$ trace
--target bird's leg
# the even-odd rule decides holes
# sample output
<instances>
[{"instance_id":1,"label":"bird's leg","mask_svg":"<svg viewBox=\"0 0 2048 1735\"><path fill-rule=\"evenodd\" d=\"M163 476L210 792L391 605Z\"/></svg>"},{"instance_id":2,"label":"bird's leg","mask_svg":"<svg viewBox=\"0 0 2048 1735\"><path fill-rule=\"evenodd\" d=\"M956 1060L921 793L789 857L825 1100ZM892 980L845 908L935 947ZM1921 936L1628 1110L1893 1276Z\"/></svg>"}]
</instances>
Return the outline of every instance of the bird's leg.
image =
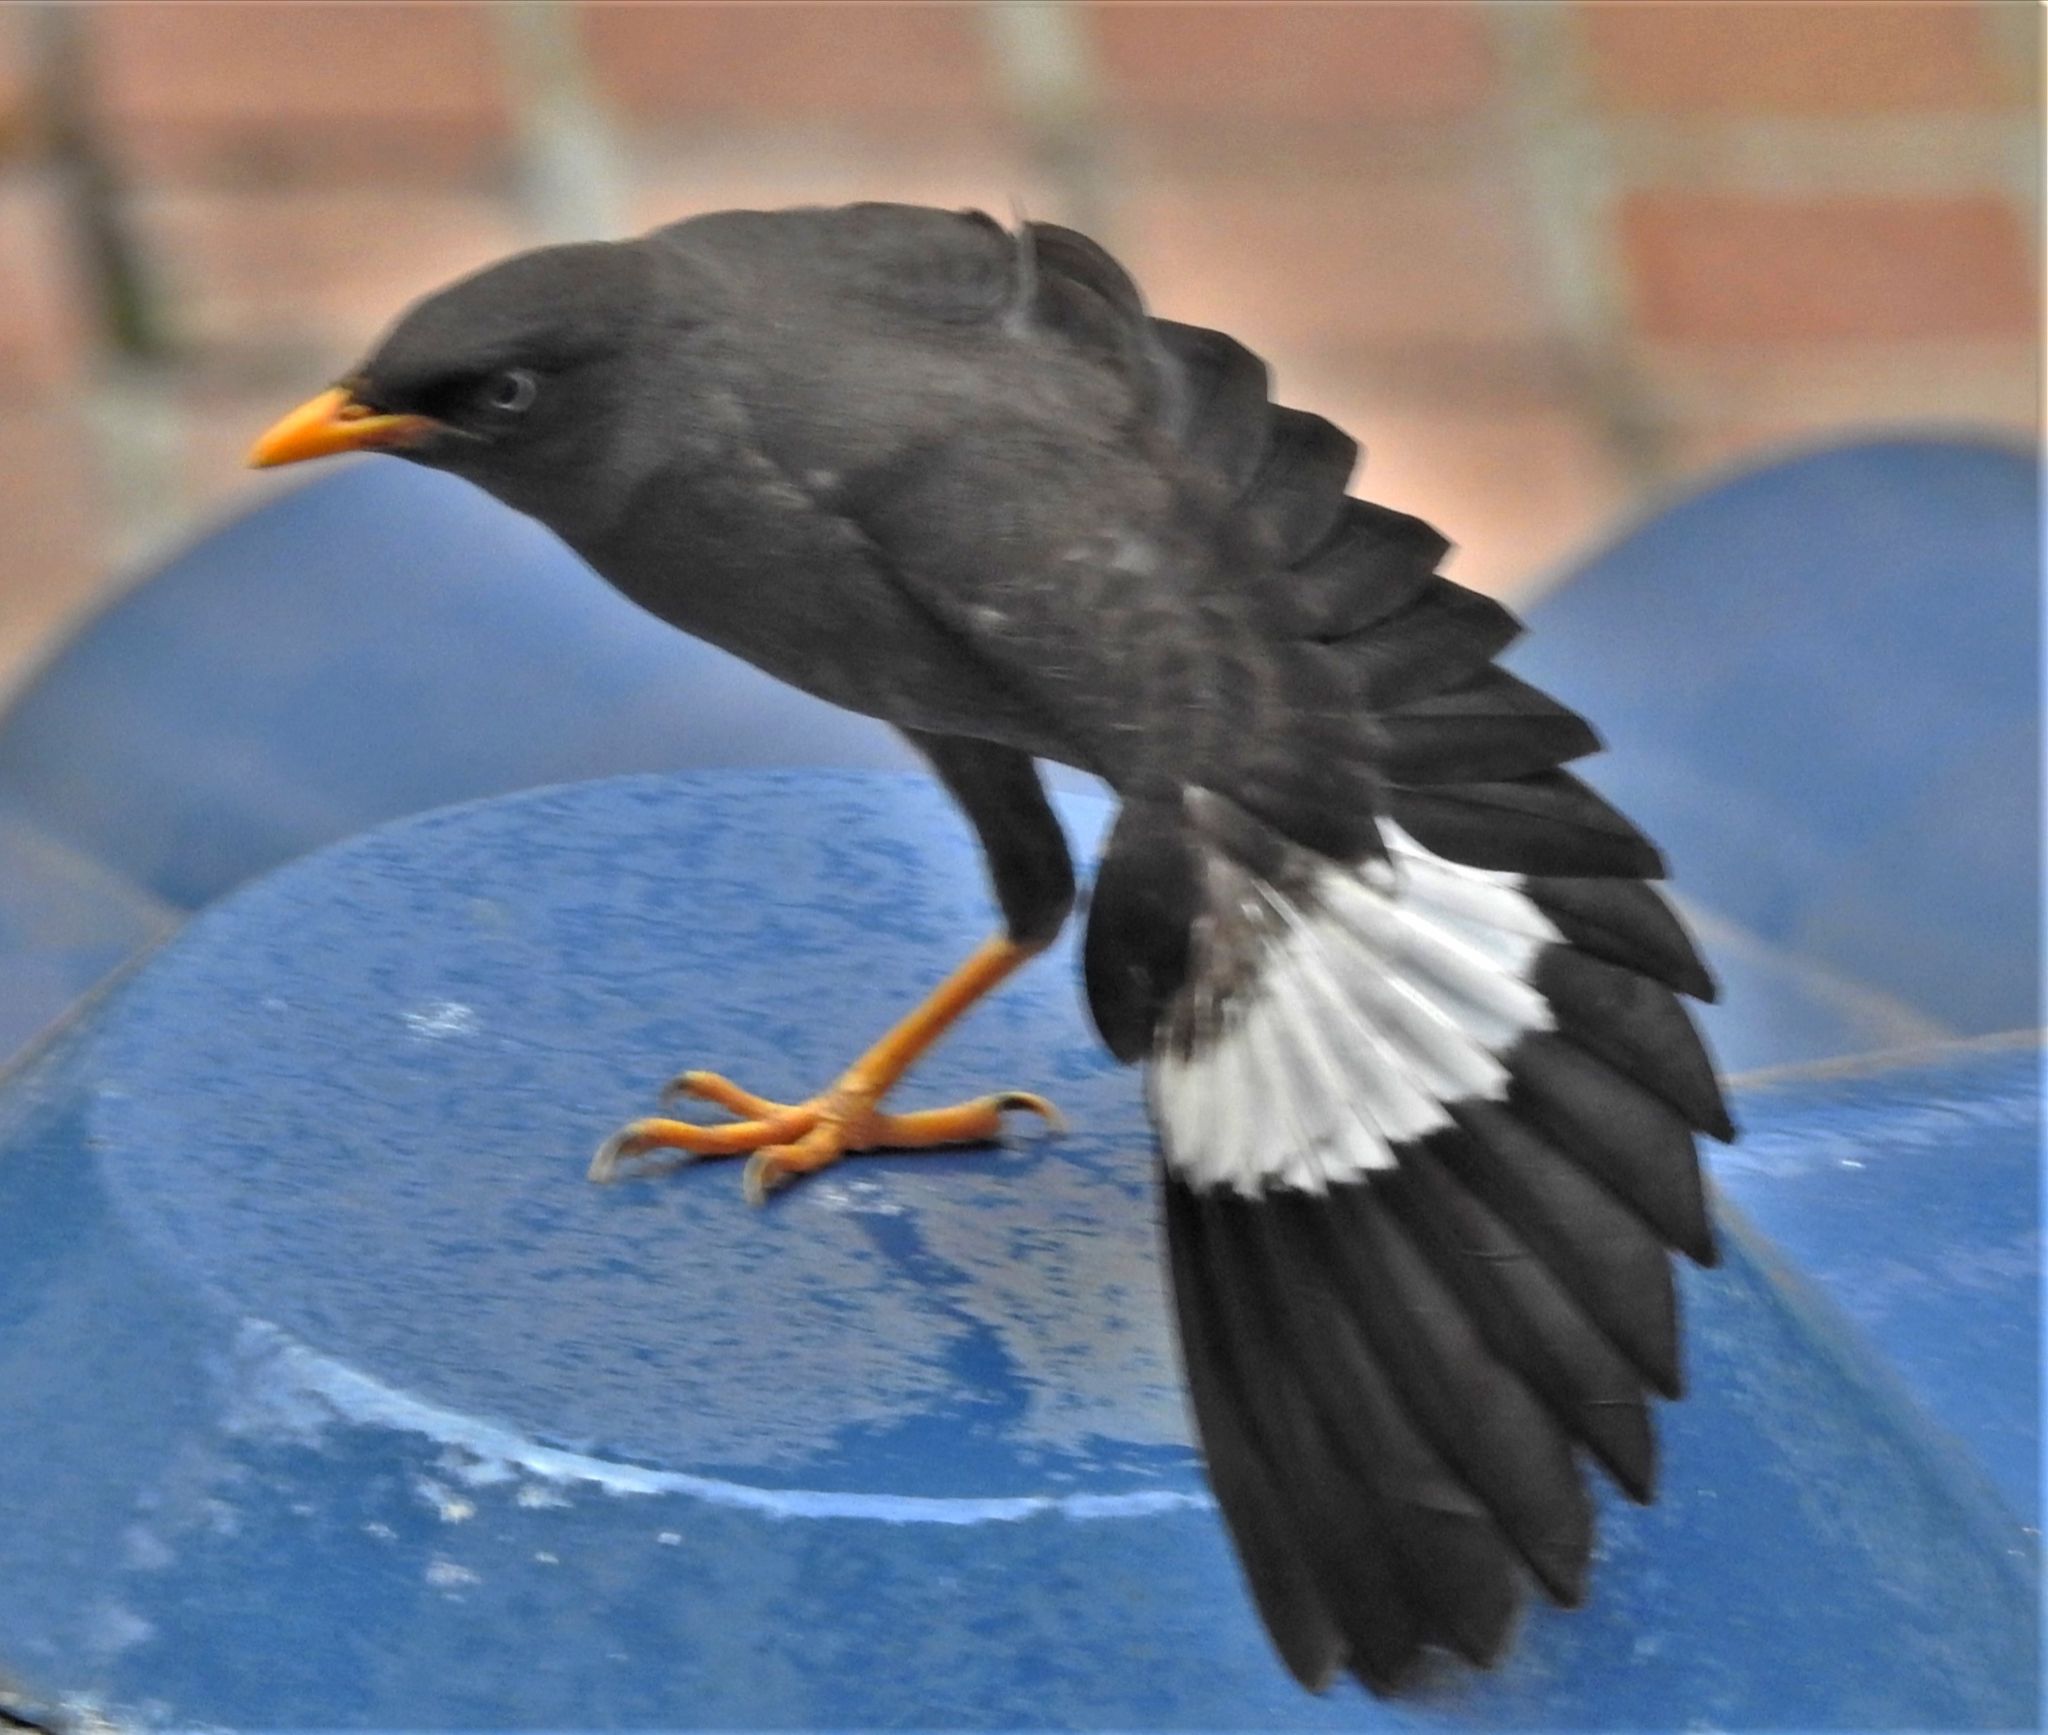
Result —
<instances>
[{"instance_id":1,"label":"bird's leg","mask_svg":"<svg viewBox=\"0 0 2048 1735\"><path fill-rule=\"evenodd\" d=\"M965 1012L1043 947L999 936L985 942L921 1003L851 1065L829 1090L801 1104L785 1105L757 1096L715 1073L685 1072L664 1092L711 1102L743 1118L711 1127L657 1116L632 1122L606 1139L593 1160L589 1176L598 1182L613 1180L622 1161L657 1151L677 1153L643 1165L643 1172L659 1172L699 1158L746 1155L745 1192L753 1202L802 1175L827 1166L849 1153L872 1150L915 1151L988 1142L1000 1136L1004 1112L1022 1109L1041 1114L1057 1128L1060 1118L1046 1099L1024 1092L1003 1092L945 1108L892 1114L879 1110L879 1101L930 1046Z\"/></svg>"}]
</instances>

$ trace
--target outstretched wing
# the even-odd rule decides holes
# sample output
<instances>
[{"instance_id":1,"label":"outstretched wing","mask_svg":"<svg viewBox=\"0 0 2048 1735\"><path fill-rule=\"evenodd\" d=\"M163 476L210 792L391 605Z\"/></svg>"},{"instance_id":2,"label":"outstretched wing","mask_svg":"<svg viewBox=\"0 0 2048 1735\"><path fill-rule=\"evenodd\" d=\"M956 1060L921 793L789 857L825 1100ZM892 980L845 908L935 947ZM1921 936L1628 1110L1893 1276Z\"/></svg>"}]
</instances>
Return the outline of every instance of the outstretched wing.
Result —
<instances>
[{"instance_id":1,"label":"outstretched wing","mask_svg":"<svg viewBox=\"0 0 2048 1735\"><path fill-rule=\"evenodd\" d=\"M1267 405L1258 362L1216 333L1167 332L1189 380L1186 433L1276 547L1320 693L1335 687L1369 718L1370 840L1350 849L1314 804L1354 800L1355 778L1270 773L1284 800L1244 774L1274 743L1246 742L1233 788L1191 785L1128 803L1099 872L1086 944L1091 1004L1114 1049L1146 1063L1158 1131L1172 1285L1198 1432L1258 1606L1288 1666L1311 1687L1348 1668L1377 1691L1397 1688L1429 1645L1487 1664L1506 1647L1525 1577L1566 1606L1582 1598L1594 1536L1582 1452L1640 1501L1656 1488L1651 1396L1680 1392L1678 1319L1669 1251L1715 1257L1693 1135L1732 1136L1712 1067L1680 996L1712 997L1712 981L1654 886L1664 863L1644 837L1564 767L1599 745L1584 721L1493 663L1518 628L1506 611L1437 575L1445 542L1420 521L1344 495L1350 443L1318 419Z\"/></svg>"},{"instance_id":2,"label":"outstretched wing","mask_svg":"<svg viewBox=\"0 0 2048 1735\"><path fill-rule=\"evenodd\" d=\"M1281 885L1249 873L1199 828L1186 845L1231 892L1203 908L1184 984L1155 1034L1150 1067L1176 1306L1198 1424L1223 1506L1275 1641L1306 1683L1348 1666L1375 1688L1396 1687L1425 1644L1486 1664L1505 1646L1523 1568L1560 1604L1581 1600L1592 1543L1591 1509L1575 1455L1585 1450L1637 1501L1655 1491L1650 1395L1680 1392L1678 1321L1667 1247L1714 1258L1692 1132L1730 1133L1706 1056L1666 976L1703 986L1681 934L1641 881L1477 869L1432 851L1389 822L1384 862L1292 864ZM1590 933L1605 958L1572 942Z\"/></svg>"}]
</instances>

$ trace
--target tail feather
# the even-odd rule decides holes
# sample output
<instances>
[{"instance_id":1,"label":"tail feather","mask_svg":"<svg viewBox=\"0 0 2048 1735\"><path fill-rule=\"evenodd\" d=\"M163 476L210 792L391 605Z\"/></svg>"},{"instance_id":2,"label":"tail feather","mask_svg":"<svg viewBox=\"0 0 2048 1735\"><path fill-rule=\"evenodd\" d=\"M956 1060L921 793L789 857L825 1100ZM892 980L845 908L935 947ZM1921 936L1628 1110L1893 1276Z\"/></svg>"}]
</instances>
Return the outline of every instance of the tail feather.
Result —
<instances>
[{"instance_id":1,"label":"tail feather","mask_svg":"<svg viewBox=\"0 0 2048 1735\"><path fill-rule=\"evenodd\" d=\"M1276 1193L1265 1208L1293 1215L1302 1238L1319 1241L1352 1317L1379 1355L1419 1428L1481 1501L1553 1599L1572 1606L1581 1599L1591 1544L1592 1510L1563 1432L1518 1378L1492 1356L1472 1321L1392 1217L1372 1186L1353 1183L1315 1199Z\"/></svg>"},{"instance_id":2,"label":"tail feather","mask_svg":"<svg viewBox=\"0 0 2048 1735\"><path fill-rule=\"evenodd\" d=\"M1681 1393L1677 1299L1665 1246L1648 1224L1590 1172L1573 1161L1504 1104L1469 1099L1449 1107L1461 1137L1440 1140L1434 1153L1476 1196L1517 1227L1533 1249L1601 1331L1659 1395L1676 1399Z\"/></svg>"},{"instance_id":3,"label":"tail feather","mask_svg":"<svg viewBox=\"0 0 2048 1735\"><path fill-rule=\"evenodd\" d=\"M1169 1176L1163 1183L1171 1289L1191 1401L1197 1415L1208 1472L1259 1610L1289 1672L1304 1686L1320 1693L1353 1656L1376 1688L1390 1685L1399 1663L1420 1642L1409 1623L1401 1623L1380 1642L1362 1644L1340 1630L1326 1586L1321 1582L1302 1540L1297 1506L1282 1491L1284 1477L1257 1431L1267 1407L1249 1400L1221 1320L1222 1300L1204 1259L1197 1194ZM1396 1598L1383 1619L1402 1606Z\"/></svg>"},{"instance_id":4,"label":"tail feather","mask_svg":"<svg viewBox=\"0 0 2048 1735\"><path fill-rule=\"evenodd\" d=\"M1459 1183L1435 1153L1440 1143L1460 1136L1453 1131L1419 1145L1383 1190L1390 1208L1457 1296L1497 1358L1516 1371L1551 1409L1567 1433L1587 1446L1631 1497L1640 1502L1650 1499L1655 1481L1655 1442L1643 1380L1523 1239Z\"/></svg>"}]
</instances>

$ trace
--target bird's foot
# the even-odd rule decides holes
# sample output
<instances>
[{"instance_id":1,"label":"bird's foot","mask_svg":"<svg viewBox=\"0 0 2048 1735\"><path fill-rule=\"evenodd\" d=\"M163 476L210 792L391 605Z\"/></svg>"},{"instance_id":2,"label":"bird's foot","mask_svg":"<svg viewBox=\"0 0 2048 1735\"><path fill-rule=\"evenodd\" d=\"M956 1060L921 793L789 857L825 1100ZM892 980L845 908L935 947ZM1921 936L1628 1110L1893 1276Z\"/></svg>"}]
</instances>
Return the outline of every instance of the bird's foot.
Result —
<instances>
[{"instance_id":1,"label":"bird's foot","mask_svg":"<svg viewBox=\"0 0 2048 1735\"><path fill-rule=\"evenodd\" d=\"M989 1143L1001 1137L1005 1112L1024 1110L1041 1115L1056 1132L1064 1125L1056 1109L1045 1098L1026 1092L1002 1092L948 1107L895 1114L878 1108L881 1091L850 1078L804 1103L789 1105L759 1097L715 1073L692 1071L682 1074L663 1089L663 1098L689 1097L715 1104L740 1118L710 1126L661 1117L634 1120L605 1139L592 1161L588 1176L601 1184L617 1178L622 1164L637 1159L635 1173L659 1174L708 1157L746 1156L742 1187L749 1202L760 1205L769 1194L850 1154L871 1151L919 1151Z\"/></svg>"}]
</instances>

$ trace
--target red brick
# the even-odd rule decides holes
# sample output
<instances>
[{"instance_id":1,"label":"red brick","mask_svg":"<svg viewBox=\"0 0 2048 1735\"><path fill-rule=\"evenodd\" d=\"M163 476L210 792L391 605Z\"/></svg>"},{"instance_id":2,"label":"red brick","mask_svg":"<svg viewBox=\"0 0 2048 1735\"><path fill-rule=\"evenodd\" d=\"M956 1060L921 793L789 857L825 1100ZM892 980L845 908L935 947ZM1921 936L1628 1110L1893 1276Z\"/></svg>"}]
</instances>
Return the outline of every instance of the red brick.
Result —
<instances>
[{"instance_id":1,"label":"red brick","mask_svg":"<svg viewBox=\"0 0 2048 1735\"><path fill-rule=\"evenodd\" d=\"M1491 69L1482 10L1451 5L1292 5L1270 0L1262 4L1201 6L1091 5L1089 15L1116 100L1144 114L1202 122L1237 112L1293 122L1344 119L1431 120L1466 114L1487 96Z\"/></svg>"},{"instance_id":2,"label":"red brick","mask_svg":"<svg viewBox=\"0 0 2048 1735\"><path fill-rule=\"evenodd\" d=\"M33 136L30 49L30 30L36 21L33 15L20 8L0 7L0 159L15 156L25 148Z\"/></svg>"},{"instance_id":3,"label":"red brick","mask_svg":"<svg viewBox=\"0 0 2048 1735\"><path fill-rule=\"evenodd\" d=\"M962 6L803 4L649 6L584 4L579 15L600 88L636 121L683 132L738 117L784 122L844 116L889 125L985 114L994 102L987 54L973 9Z\"/></svg>"},{"instance_id":4,"label":"red brick","mask_svg":"<svg viewBox=\"0 0 2048 1735\"><path fill-rule=\"evenodd\" d=\"M1853 198L1777 201L1683 193L1633 195L1623 206L1622 228L1642 329L1654 338L1729 343L1811 340L2022 335L2038 328L2039 310L2025 236L2013 210L1997 198Z\"/></svg>"},{"instance_id":5,"label":"red brick","mask_svg":"<svg viewBox=\"0 0 2048 1735\"><path fill-rule=\"evenodd\" d=\"M248 3L176 2L90 8L90 46L96 94L110 137L134 167L191 174L268 174L298 177L421 176L470 170L488 159L508 127L495 47L484 8L436 4L375 5Z\"/></svg>"},{"instance_id":6,"label":"red brick","mask_svg":"<svg viewBox=\"0 0 2048 1735\"><path fill-rule=\"evenodd\" d=\"M1525 339L1547 320L1516 195L1504 181L1388 182L1316 174L1292 180L1174 178L1138 185L1127 203L1122 251L1158 312L1224 328L1259 349L1318 350L1423 338L1484 342Z\"/></svg>"},{"instance_id":7,"label":"red brick","mask_svg":"<svg viewBox=\"0 0 2048 1735\"><path fill-rule=\"evenodd\" d=\"M1810 4L1787 0L1777 4L1580 5L1579 11L1597 91L1614 108L1630 112L1840 115L1906 110L1974 109L1995 106L2005 95L1977 4Z\"/></svg>"},{"instance_id":8,"label":"red brick","mask_svg":"<svg viewBox=\"0 0 2048 1735\"><path fill-rule=\"evenodd\" d=\"M524 239L496 202L452 192L389 187L381 189L320 188L286 191L180 190L141 195L133 204L137 222L172 297L176 329L201 343L299 342L357 352L412 299L523 244Z\"/></svg>"},{"instance_id":9,"label":"red brick","mask_svg":"<svg viewBox=\"0 0 2048 1735\"><path fill-rule=\"evenodd\" d=\"M2039 410L2039 348L2030 338L1840 342L1814 347L1739 349L1655 346L1644 352L1645 378L1666 410L1680 456L1691 465L1718 462L1770 444L1863 436L1879 429L1939 430L1971 436L2037 437Z\"/></svg>"},{"instance_id":10,"label":"red brick","mask_svg":"<svg viewBox=\"0 0 2048 1735\"><path fill-rule=\"evenodd\" d=\"M2038 405L2038 341L2032 338L1866 340L1810 345L1731 349L1667 344L1641 346L1643 379L1675 417L1817 426L1849 425L1863 420L1947 417L2006 427L2030 425Z\"/></svg>"},{"instance_id":11,"label":"red brick","mask_svg":"<svg viewBox=\"0 0 2048 1735\"><path fill-rule=\"evenodd\" d=\"M748 133L710 149L670 152L639 150L629 216L634 229L649 228L702 212L734 208L771 209L800 204L829 204L876 199L985 210L1007 224L1019 204L1034 219L1063 220L1058 192L1038 169L994 144L935 153L908 139L895 148L868 135L821 154L811 140L793 141Z\"/></svg>"},{"instance_id":12,"label":"red brick","mask_svg":"<svg viewBox=\"0 0 2048 1735\"><path fill-rule=\"evenodd\" d=\"M0 397L18 399L47 393L78 377L85 357L90 320L69 234L53 190L31 174L0 175Z\"/></svg>"}]
</instances>

